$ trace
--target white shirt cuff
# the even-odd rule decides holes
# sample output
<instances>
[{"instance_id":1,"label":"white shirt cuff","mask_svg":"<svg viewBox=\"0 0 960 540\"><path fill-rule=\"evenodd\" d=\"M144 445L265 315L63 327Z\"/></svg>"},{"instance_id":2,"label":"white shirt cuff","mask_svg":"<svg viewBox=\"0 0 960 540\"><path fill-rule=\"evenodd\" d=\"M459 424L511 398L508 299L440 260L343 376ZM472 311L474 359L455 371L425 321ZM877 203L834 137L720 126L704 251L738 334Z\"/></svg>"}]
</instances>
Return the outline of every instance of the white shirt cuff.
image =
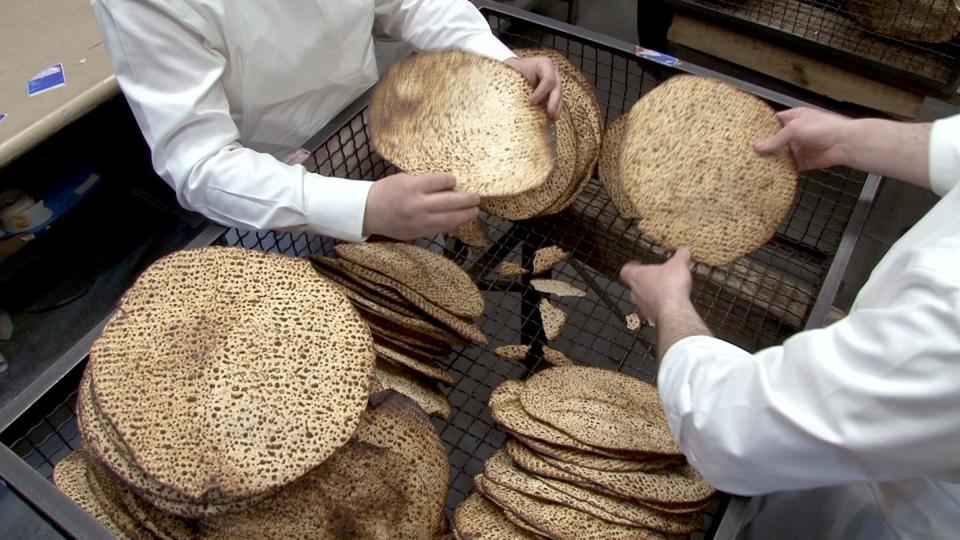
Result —
<instances>
[{"instance_id":1,"label":"white shirt cuff","mask_svg":"<svg viewBox=\"0 0 960 540\"><path fill-rule=\"evenodd\" d=\"M960 114L944 119L935 121L931 130L929 148L929 173L931 189L939 196L943 196L956 186L960 180Z\"/></svg>"},{"instance_id":2,"label":"white shirt cuff","mask_svg":"<svg viewBox=\"0 0 960 540\"><path fill-rule=\"evenodd\" d=\"M351 242L363 242L366 238L363 234L363 227L367 197L374 182L321 176L316 174L310 174L305 177L304 194L306 211L310 228L314 233L332 237Z\"/></svg>"},{"instance_id":3,"label":"white shirt cuff","mask_svg":"<svg viewBox=\"0 0 960 540\"><path fill-rule=\"evenodd\" d=\"M465 42L461 47L463 50L499 61L504 61L517 56L497 38L492 33L484 32L476 35Z\"/></svg>"},{"instance_id":4,"label":"white shirt cuff","mask_svg":"<svg viewBox=\"0 0 960 540\"><path fill-rule=\"evenodd\" d=\"M658 389L671 432L690 462L695 465L698 459L690 445L686 444L687 432L693 426L684 426L694 411L694 400L692 385L695 372L702 362L715 363L716 373L723 373L719 365L732 361L736 362L751 358L750 353L725 341L709 336L699 335L684 338L673 344L662 357L657 379Z\"/></svg>"}]
</instances>

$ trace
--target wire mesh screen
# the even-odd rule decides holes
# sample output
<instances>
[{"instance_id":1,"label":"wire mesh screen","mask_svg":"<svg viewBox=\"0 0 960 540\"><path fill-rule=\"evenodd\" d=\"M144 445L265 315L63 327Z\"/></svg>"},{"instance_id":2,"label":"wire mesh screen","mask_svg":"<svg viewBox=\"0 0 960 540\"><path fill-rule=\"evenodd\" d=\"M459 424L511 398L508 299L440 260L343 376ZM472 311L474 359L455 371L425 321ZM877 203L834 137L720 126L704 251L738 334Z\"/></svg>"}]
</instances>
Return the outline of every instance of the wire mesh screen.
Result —
<instances>
[{"instance_id":1,"label":"wire mesh screen","mask_svg":"<svg viewBox=\"0 0 960 540\"><path fill-rule=\"evenodd\" d=\"M569 209L555 216L516 223L484 215L491 239L489 248L472 248L442 236L418 242L455 260L475 278L485 298L486 310L481 323L491 342L485 347L470 345L454 352L445 365L458 382L452 386L440 385L457 412L450 422L434 419L451 461L451 483L447 504L448 515L473 488L473 477L482 471L485 460L505 443L506 433L495 424L486 405L492 390L504 380L525 378L540 367L542 348L547 342L537 308L541 295L530 286L528 277L504 279L496 271L502 261L512 261L529 267L535 249L557 244L574 255L552 270L553 277L570 283L588 292L584 298L561 298L553 302L569 315L563 332L548 345L583 363L612 369L654 382L657 368L653 351L654 334L648 326L631 332L623 317L633 311L628 292L616 279L621 265L632 258L655 263L667 255L644 238L633 224L621 219L597 180L592 181ZM695 268L694 303L716 334L751 351L774 344L803 328L833 258L866 176L848 168L807 173L801 178L795 204L774 239L754 254L726 267L712 268L698 263ZM595 84L607 123L626 111L638 98L674 73L668 68L643 62L633 56L504 15L487 12L492 29L512 47L549 47L561 51ZM49 479L54 464L80 443L73 408L81 364L2 437L3 442ZM397 171L371 149L366 110L350 119L312 154L304 166L321 174L358 179L376 179ZM228 230L220 243L298 256L332 252L332 240L301 234ZM693 538L712 538L727 500L719 494L708 508L706 526ZM532 345L525 361L499 359L493 352L497 346L522 343Z\"/></svg>"},{"instance_id":2,"label":"wire mesh screen","mask_svg":"<svg viewBox=\"0 0 960 540\"><path fill-rule=\"evenodd\" d=\"M666 0L668 4L680 7L694 7L715 16L739 19L822 47L820 58L829 60L835 52L843 52L863 68L871 64L889 68L883 72L905 74L936 90L945 91L955 84L960 66L960 47L956 38L960 33L960 11L951 0L932 0L912 2L885 0Z\"/></svg>"}]
</instances>

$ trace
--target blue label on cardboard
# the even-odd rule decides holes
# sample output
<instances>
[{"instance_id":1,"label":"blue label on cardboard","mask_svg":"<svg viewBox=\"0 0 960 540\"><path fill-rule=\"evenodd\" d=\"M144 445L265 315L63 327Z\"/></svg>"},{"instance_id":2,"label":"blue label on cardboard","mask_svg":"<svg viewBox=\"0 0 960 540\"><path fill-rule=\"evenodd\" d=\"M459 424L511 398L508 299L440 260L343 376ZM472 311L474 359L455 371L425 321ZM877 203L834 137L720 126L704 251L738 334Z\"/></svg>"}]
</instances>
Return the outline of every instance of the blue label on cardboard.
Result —
<instances>
[{"instance_id":1,"label":"blue label on cardboard","mask_svg":"<svg viewBox=\"0 0 960 540\"><path fill-rule=\"evenodd\" d=\"M635 50L636 55L660 64L671 67L674 67L681 63L680 60L675 57L653 50L636 45Z\"/></svg>"},{"instance_id":2,"label":"blue label on cardboard","mask_svg":"<svg viewBox=\"0 0 960 540\"><path fill-rule=\"evenodd\" d=\"M28 96L34 96L61 86L65 85L65 73L62 63L47 66L27 82L27 88Z\"/></svg>"},{"instance_id":3,"label":"blue label on cardboard","mask_svg":"<svg viewBox=\"0 0 960 540\"><path fill-rule=\"evenodd\" d=\"M0 114L0 123L1 123L7 118L7 114L1 113Z\"/></svg>"}]
</instances>

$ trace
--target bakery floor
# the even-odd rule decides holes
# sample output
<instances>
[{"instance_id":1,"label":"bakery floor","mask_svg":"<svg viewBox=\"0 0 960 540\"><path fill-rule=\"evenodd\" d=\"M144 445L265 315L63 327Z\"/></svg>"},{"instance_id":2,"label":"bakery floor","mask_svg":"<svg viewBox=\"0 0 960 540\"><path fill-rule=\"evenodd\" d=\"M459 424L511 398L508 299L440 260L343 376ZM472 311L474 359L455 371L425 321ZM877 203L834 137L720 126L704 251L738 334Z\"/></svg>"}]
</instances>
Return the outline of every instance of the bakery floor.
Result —
<instances>
[{"instance_id":1,"label":"bakery floor","mask_svg":"<svg viewBox=\"0 0 960 540\"><path fill-rule=\"evenodd\" d=\"M886 180L881 187L861 237L858 242L833 306L842 313L848 311L860 289L869 277L872 270L897 239L918 221L939 199L932 192L896 181ZM576 1L575 25L631 42L636 42L638 38L636 25L639 0L605 0L602 2ZM789 85L718 59L697 53L688 60L808 101L815 100L810 94ZM512 0L506 3L566 22L569 4L566 0ZM927 97L917 118L918 121L931 121L960 113L960 108L944 101ZM819 103L828 107L830 103Z\"/></svg>"}]
</instances>

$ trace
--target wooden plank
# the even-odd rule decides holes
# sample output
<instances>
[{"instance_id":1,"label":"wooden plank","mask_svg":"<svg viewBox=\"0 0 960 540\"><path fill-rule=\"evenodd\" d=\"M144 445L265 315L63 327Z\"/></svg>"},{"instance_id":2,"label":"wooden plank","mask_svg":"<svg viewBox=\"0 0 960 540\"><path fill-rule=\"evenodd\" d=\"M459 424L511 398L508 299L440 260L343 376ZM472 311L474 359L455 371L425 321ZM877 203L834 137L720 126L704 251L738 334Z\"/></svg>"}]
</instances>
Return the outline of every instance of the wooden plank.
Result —
<instances>
[{"instance_id":1,"label":"wooden plank","mask_svg":"<svg viewBox=\"0 0 960 540\"><path fill-rule=\"evenodd\" d=\"M4 56L0 63L0 112L9 116L0 123L0 167L6 164L118 92L117 84L89 3L85 0L0 0L0 50ZM60 63L64 65L66 85L32 97L27 94L27 82L46 66Z\"/></svg>"},{"instance_id":2,"label":"wooden plank","mask_svg":"<svg viewBox=\"0 0 960 540\"><path fill-rule=\"evenodd\" d=\"M672 42L728 61L839 101L854 103L904 118L914 118L919 111L923 97L823 62L753 38L682 15L676 15L668 32L668 39Z\"/></svg>"}]
</instances>

